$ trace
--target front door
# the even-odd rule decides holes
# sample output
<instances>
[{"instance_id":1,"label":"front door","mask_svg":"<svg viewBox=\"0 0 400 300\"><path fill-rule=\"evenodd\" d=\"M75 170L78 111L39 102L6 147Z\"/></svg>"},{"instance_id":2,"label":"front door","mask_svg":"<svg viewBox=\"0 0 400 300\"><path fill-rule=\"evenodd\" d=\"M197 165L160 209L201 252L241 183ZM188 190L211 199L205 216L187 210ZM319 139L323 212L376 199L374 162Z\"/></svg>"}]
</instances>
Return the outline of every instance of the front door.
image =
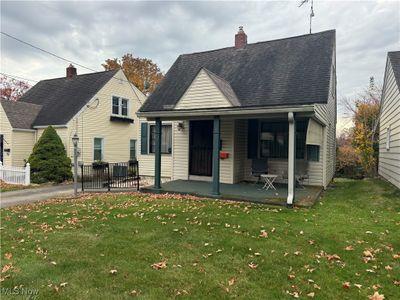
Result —
<instances>
[{"instance_id":1,"label":"front door","mask_svg":"<svg viewBox=\"0 0 400 300\"><path fill-rule=\"evenodd\" d=\"M213 121L211 120L201 121L190 121L190 138L189 142L190 146L189 161L189 175L212 176L212 162L213 140Z\"/></svg>"}]
</instances>

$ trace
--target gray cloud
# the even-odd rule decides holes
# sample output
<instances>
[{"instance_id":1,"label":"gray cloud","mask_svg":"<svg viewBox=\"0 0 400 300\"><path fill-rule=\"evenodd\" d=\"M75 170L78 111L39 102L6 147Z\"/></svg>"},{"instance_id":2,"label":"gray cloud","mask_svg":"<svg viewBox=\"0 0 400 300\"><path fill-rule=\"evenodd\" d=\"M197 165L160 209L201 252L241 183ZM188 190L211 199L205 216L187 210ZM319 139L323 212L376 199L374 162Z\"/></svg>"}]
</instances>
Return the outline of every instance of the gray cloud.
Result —
<instances>
[{"instance_id":1,"label":"gray cloud","mask_svg":"<svg viewBox=\"0 0 400 300\"><path fill-rule=\"evenodd\" d=\"M250 43L304 34L308 33L308 6L298 8L298 1L222 2L47 2L13 2L1 1L1 30L91 68L101 70L101 64L106 58L119 57L126 53L150 58L161 66L163 71L167 71L179 54L231 46L238 26L244 25ZM400 1L353 1L315 1L315 10L316 16L313 20L313 32L335 28L337 32L337 59L338 97L351 96L362 90L368 83L370 76L375 76L378 82L382 81L387 51L400 50ZM1 35L1 68L2 72L40 80L41 79L64 76L66 63L21 44ZM81 74L90 71L78 69Z\"/></svg>"}]
</instances>

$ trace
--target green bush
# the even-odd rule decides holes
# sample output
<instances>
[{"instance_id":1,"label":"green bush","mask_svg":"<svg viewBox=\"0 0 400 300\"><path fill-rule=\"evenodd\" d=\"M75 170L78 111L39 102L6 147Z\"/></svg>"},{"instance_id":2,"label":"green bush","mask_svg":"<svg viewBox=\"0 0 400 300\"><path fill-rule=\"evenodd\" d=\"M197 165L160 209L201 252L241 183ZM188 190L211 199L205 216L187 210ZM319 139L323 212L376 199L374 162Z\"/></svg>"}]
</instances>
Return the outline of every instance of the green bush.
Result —
<instances>
[{"instance_id":1,"label":"green bush","mask_svg":"<svg viewBox=\"0 0 400 300\"><path fill-rule=\"evenodd\" d=\"M42 135L35 145L31 154L28 160L31 166L31 181L35 183L54 182L60 183L65 180L72 178L71 161L67 156L65 148L61 140L56 131L53 127L50 126L45 129Z\"/></svg>"}]
</instances>

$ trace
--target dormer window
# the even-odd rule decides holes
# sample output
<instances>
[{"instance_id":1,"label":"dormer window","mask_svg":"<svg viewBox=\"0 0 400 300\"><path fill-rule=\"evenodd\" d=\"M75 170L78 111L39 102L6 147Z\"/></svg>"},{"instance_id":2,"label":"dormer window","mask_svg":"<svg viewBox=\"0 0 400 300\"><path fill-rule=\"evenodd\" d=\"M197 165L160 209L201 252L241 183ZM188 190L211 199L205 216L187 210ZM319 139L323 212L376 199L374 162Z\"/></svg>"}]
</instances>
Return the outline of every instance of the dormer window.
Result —
<instances>
[{"instance_id":1,"label":"dormer window","mask_svg":"<svg viewBox=\"0 0 400 300\"><path fill-rule=\"evenodd\" d=\"M128 115L128 99L127 99L120 97L113 96L112 99L112 115L117 116L123 117L127 117Z\"/></svg>"}]
</instances>

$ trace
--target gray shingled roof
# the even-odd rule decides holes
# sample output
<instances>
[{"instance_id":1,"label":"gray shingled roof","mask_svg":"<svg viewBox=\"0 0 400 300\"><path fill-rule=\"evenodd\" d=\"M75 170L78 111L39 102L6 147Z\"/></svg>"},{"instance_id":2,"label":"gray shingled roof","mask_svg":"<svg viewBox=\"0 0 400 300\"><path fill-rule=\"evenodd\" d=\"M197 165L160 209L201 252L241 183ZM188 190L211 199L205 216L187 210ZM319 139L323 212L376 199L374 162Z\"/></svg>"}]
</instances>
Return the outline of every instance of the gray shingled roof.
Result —
<instances>
[{"instance_id":1,"label":"gray shingled roof","mask_svg":"<svg viewBox=\"0 0 400 300\"><path fill-rule=\"evenodd\" d=\"M398 87L400 88L400 51L395 51L391 52L388 52L388 56L390 60L391 64Z\"/></svg>"},{"instance_id":2,"label":"gray shingled roof","mask_svg":"<svg viewBox=\"0 0 400 300\"><path fill-rule=\"evenodd\" d=\"M189 86L201 68L204 68L228 82L238 99L242 107L285 105L296 105L318 103L327 103L332 63L335 46L335 30L328 31L283 39L249 44L243 49L238 49L231 47L216 50L183 55L179 56L158 87L139 110L142 112L161 111L169 109L175 105Z\"/></svg>"},{"instance_id":3,"label":"gray shingled roof","mask_svg":"<svg viewBox=\"0 0 400 300\"><path fill-rule=\"evenodd\" d=\"M34 86L17 101L20 102L35 104L43 106L32 126L65 125L116 73L118 70L108 71L86 74L79 75L72 79L68 79L65 77L40 81Z\"/></svg>"},{"instance_id":4,"label":"gray shingled roof","mask_svg":"<svg viewBox=\"0 0 400 300\"><path fill-rule=\"evenodd\" d=\"M1 104L3 108L12 127L12 128L25 129L32 129L32 125L34 121L38 115L42 107L39 105L29 103L19 102L7 100L0 100Z\"/></svg>"}]
</instances>

